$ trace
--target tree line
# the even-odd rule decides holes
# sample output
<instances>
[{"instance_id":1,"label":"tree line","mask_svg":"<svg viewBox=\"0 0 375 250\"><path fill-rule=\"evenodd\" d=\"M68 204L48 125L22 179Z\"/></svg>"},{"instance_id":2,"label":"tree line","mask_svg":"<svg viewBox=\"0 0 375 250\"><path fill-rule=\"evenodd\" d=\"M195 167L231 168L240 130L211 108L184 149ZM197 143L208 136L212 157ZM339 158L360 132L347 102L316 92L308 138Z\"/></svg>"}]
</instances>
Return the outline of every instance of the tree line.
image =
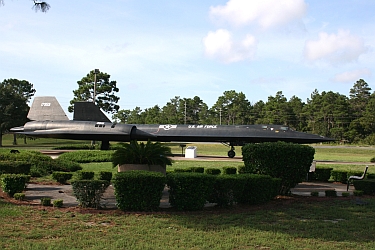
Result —
<instances>
[{"instance_id":1,"label":"tree line","mask_svg":"<svg viewBox=\"0 0 375 250\"><path fill-rule=\"evenodd\" d=\"M288 100L280 90L273 96L269 96L266 102L261 100L253 104L248 101L244 93L233 90L225 91L211 108L198 96L191 98L183 98L176 96L165 105L161 107L157 105L143 110L137 106L133 110L125 109L119 110L112 118L119 123L138 124L211 124L234 125L257 124L278 124L288 126L295 130L317 134L349 142L357 142L361 141L368 144L375 144L375 92L371 93L371 87L362 79L358 79L350 90L349 97L333 91L322 91L314 90L305 103L298 96L293 96Z\"/></svg>"},{"instance_id":2,"label":"tree line","mask_svg":"<svg viewBox=\"0 0 375 250\"><path fill-rule=\"evenodd\" d=\"M276 124L288 126L295 130L317 134L353 143L361 142L368 144L375 145L375 93L363 79L356 81L350 91L349 97L336 92L314 90L305 103L298 96L293 96L288 100L281 91L276 92L275 96L269 96L267 101L258 101L252 104L248 101L244 93L233 90L226 91L219 97L214 105L210 107L199 97L188 98L174 97L162 107L158 105L142 110L139 106L132 109L121 109L117 104L120 98L116 95L119 91L116 81L110 80L110 75L106 73L92 70L87 75L77 82L78 88L73 91L73 98L70 102L69 113L74 111L73 103L77 101L92 101L104 111L112 114L113 122L132 124L211 124L234 125L267 124ZM31 83L25 80L7 79L0 83L0 134L2 135L12 127L21 126L28 121L26 117L29 109L28 103L36 91Z\"/></svg>"}]
</instances>

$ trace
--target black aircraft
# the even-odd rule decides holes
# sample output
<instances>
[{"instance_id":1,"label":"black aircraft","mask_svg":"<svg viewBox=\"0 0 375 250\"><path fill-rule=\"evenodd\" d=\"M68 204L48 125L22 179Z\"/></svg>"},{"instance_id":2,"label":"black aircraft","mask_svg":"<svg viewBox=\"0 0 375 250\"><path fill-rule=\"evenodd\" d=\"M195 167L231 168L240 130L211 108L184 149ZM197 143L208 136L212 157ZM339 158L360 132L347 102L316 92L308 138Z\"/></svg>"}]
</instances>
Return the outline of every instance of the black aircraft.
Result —
<instances>
[{"instance_id":1,"label":"black aircraft","mask_svg":"<svg viewBox=\"0 0 375 250\"><path fill-rule=\"evenodd\" d=\"M228 156L232 158L235 156L234 147L243 145L247 143L272 142L281 141L304 144L334 141L333 139L317 135L300 132L295 131L286 126L280 125L191 125L180 125L170 124L156 125L134 124L120 124L112 123L94 103L90 102L76 102L74 108L73 120L69 120L55 97L35 97L27 118L31 120L24 125L25 126L12 128L11 132L37 137L65 139L87 140L102 141L101 149L109 149L109 141L115 141L128 142L132 140L145 141L149 140L153 141L168 142L219 142L227 145L231 148L228 152Z\"/></svg>"}]
</instances>

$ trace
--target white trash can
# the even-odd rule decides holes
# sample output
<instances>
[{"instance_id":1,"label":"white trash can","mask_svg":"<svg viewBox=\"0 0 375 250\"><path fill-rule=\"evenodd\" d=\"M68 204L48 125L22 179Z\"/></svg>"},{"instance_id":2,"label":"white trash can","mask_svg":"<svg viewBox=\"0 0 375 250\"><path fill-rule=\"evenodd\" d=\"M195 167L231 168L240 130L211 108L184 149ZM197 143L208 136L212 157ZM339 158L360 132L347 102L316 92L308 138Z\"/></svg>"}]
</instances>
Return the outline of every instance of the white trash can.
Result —
<instances>
[{"instance_id":1,"label":"white trash can","mask_svg":"<svg viewBox=\"0 0 375 250\"><path fill-rule=\"evenodd\" d=\"M185 153L185 158L195 158L197 157L196 153L197 147L195 146L190 146L186 148Z\"/></svg>"}]
</instances>

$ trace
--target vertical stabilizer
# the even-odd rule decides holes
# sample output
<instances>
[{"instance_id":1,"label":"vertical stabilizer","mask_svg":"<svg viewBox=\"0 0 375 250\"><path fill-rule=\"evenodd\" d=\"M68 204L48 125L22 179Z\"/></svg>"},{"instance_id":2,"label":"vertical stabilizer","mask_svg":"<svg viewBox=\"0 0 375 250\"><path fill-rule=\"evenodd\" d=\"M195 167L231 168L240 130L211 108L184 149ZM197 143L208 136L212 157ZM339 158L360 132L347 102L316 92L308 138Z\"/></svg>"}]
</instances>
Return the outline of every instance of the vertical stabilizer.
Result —
<instances>
[{"instance_id":1,"label":"vertical stabilizer","mask_svg":"<svg viewBox=\"0 0 375 250\"><path fill-rule=\"evenodd\" d=\"M43 97L34 97L34 100L28 114L27 118L34 121L59 120L69 120L69 119L65 113L55 97L51 96L47 96Z\"/></svg>"},{"instance_id":2,"label":"vertical stabilizer","mask_svg":"<svg viewBox=\"0 0 375 250\"><path fill-rule=\"evenodd\" d=\"M92 102L75 102L74 105L74 109L73 120L84 121L88 121L107 122L111 122L106 115L102 112L98 106L97 106Z\"/></svg>"}]
</instances>

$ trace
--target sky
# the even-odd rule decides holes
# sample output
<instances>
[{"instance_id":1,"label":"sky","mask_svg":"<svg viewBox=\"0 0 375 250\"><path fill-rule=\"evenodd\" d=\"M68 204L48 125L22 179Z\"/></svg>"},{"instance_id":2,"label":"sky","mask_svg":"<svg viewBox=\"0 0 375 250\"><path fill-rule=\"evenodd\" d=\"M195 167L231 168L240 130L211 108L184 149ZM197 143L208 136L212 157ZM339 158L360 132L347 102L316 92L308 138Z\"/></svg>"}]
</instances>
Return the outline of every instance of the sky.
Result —
<instances>
[{"instance_id":1,"label":"sky","mask_svg":"<svg viewBox=\"0 0 375 250\"><path fill-rule=\"evenodd\" d=\"M111 75L111 79L117 82L120 109L150 108L156 105L162 107L174 97L191 98L198 95L210 108L225 91L243 92L252 104L260 100L266 101L280 90L288 99L295 95L306 102L314 90L336 92L349 96L349 91L357 80L364 79L374 91L375 57L375 1L371 0L209 0L162 0L156 1L134 0L120 0L104 1L92 0L68 1L46 0L52 6L47 13L35 12L32 8L33 2L29 0L4 0L4 5L0 6L0 81L11 78L28 81L34 85L36 96L56 96L66 113L74 90L78 88L77 82L92 70L97 69Z\"/></svg>"}]
</instances>

